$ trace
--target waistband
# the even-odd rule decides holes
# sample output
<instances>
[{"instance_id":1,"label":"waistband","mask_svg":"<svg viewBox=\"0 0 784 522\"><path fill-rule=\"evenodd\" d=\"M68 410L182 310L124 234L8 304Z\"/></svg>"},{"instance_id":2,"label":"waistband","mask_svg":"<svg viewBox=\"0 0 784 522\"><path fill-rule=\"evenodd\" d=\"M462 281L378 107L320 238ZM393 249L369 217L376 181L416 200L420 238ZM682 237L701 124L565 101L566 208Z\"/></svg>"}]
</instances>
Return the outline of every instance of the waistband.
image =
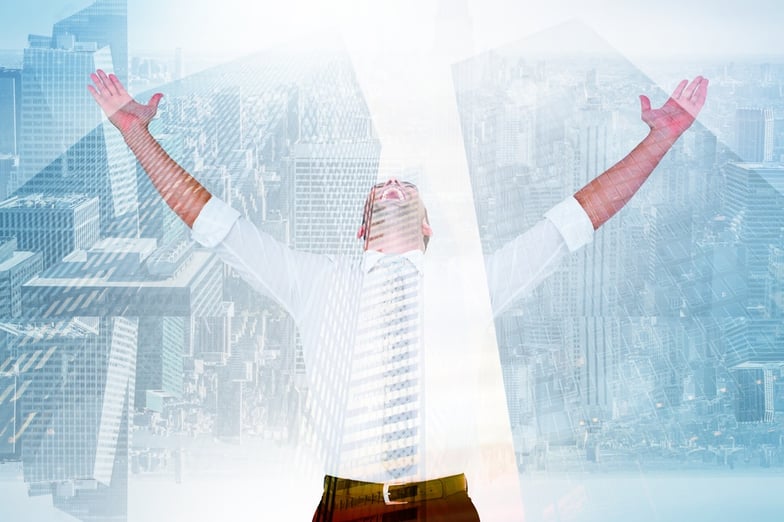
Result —
<instances>
[{"instance_id":1,"label":"waistband","mask_svg":"<svg viewBox=\"0 0 784 522\"><path fill-rule=\"evenodd\" d=\"M388 504L405 504L444 498L457 493L467 493L467 481L464 474L456 475L418 482L395 482L381 483L367 482L330 476L325 476L324 485L324 495L342 499L351 499L350 505L374 502Z\"/></svg>"}]
</instances>

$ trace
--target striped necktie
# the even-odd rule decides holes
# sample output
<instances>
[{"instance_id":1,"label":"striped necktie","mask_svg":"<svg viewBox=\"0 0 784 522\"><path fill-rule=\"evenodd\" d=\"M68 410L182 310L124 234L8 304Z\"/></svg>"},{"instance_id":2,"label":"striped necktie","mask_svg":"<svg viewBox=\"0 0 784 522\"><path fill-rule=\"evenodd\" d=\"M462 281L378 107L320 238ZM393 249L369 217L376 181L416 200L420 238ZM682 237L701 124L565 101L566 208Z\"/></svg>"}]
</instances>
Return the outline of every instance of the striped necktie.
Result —
<instances>
[{"instance_id":1,"label":"striped necktie","mask_svg":"<svg viewBox=\"0 0 784 522\"><path fill-rule=\"evenodd\" d=\"M422 363L420 323L420 275L411 261L401 256L385 256L365 275L356 344L352 364L352 374L344 430L342 464L348 477L354 476L375 477L380 481L400 480L416 476L419 470L423 436L421 411L422 399Z\"/></svg>"}]
</instances>

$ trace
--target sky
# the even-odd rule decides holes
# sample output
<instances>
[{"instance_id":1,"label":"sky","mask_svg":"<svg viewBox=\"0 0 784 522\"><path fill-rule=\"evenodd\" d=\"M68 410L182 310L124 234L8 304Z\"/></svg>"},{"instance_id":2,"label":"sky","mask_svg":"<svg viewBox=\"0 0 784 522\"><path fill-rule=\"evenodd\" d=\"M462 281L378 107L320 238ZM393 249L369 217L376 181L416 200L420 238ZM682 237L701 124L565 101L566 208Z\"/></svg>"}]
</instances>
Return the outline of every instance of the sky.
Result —
<instances>
[{"instance_id":1,"label":"sky","mask_svg":"<svg viewBox=\"0 0 784 522\"><path fill-rule=\"evenodd\" d=\"M154 51L169 52L178 46L190 52L213 53L229 57L247 54L285 42L296 41L306 35L332 28L351 38L359 38L377 45L382 39L385 46L423 45L432 35L438 5L464 5L457 10L468 11L473 36L472 51L480 51L520 39L563 22L576 19L588 25L626 56L725 56L742 54L783 55L779 28L784 20L784 9L778 0L698 0L694 1L672 0L643 1L639 0L320 0L259 1L233 0L128 0L130 51ZM0 10L0 49L19 49L25 47L28 33L49 34L52 23L89 4L90 0L27 0L22 2L3 1Z\"/></svg>"}]
</instances>

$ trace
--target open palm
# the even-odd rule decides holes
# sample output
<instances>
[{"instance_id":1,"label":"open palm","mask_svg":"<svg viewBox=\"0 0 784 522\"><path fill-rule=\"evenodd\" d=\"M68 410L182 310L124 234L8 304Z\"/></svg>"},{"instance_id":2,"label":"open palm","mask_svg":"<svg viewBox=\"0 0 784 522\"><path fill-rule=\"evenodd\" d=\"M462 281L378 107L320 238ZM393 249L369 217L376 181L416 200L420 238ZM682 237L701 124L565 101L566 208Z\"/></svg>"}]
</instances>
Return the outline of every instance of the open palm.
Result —
<instances>
[{"instance_id":1,"label":"open palm","mask_svg":"<svg viewBox=\"0 0 784 522\"><path fill-rule=\"evenodd\" d=\"M696 118L705 102L707 92L708 80L698 75L690 84L687 80L682 80L676 88L671 96L660 109L652 109L650 101L647 96L640 95L642 119L654 132L660 132L666 136L676 138L689 128Z\"/></svg>"},{"instance_id":2,"label":"open palm","mask_svg":"<svg viewBox=\"0 0 784 522\"><path fill-rule=\"evenodd\" d=\"M153 95L147 104L140 104L130 96L118 78L113 74L108 75L100 69L90 75L94 84L87 87L93 97L110 120L124 135L146 127L156 114L159 102L162 97L160 93Z\"/></svg>"}]
</instances>

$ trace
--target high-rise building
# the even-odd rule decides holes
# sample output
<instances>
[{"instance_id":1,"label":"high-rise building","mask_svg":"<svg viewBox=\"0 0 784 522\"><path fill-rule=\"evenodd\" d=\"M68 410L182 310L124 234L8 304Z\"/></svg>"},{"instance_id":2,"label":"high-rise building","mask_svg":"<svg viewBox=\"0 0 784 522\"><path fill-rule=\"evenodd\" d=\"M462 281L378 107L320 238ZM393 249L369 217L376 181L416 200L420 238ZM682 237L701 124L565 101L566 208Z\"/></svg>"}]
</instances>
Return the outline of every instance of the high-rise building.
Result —
<instances>
[{"instance_id":1,"label":"high-rise building","mask_svg":"<svg viewBox=\"0 0 784 522\"><path fill-rule=\"evenodd\" d=\"M128 67L129 63L128 52L127 0L96 0L95 2L74 14L55 23L53 27L53 38L64 37L69 35L73 36L76 42L95 42L98 48L107 47L111 48L111 55L115 73L125 85L128 81Z\"/></svg>"},{"instance_id":2,"label":"high-rise building","mask_svg":"<svg viewBox=\"0 0 784 522\"><path fill-rule=\"evenodd\" d=\"M772 422L774 413L774 373L771 369L755 368L739 369L732 372L736 384L735 417L738 422Z\"/></svg>"},{"instance_id":3,"label":"high-rise building","mask_svg":"<svg viewBox=\"0 0 784 522\"><path fill-rule=\"evenodd\" d=\"M80 499L118 488L113 500L123 500L113 509L124 509L128 483L118 484L122 479L127 480L128 436L130 406L134 391L135 356L137 341L137 324L135 320L120 318L107 318L98 320L31 323L23 325L5 324L6 348L18 380L12 399L20 410L22 422L12 437L21 440L24 477L31 495L53 494L56 507L61 501L85 515L99 506ZM83 520L98 520L93 518L79 516ZM117 470L125 468L125 477Z\"/></svg>"},{"instance_id":4,"label":"high-rise building","mask_svg":"<svg viewBox=\"0 0 784 522\"><path fill-rule=\"evenodd\" d=\"M765 306L765 287L769 266L770 248L783 245L782 231L784 226L784 164L729 163L724 168L727 189L724 199L727 218L731 221L731 230L739 247L744 250L742 272L747 288L746 307L758 309Z\"/></svg>"},{"instance_id":5,"label":"high-rise building","mask_svg":"<svg viewBox=\"0 0 784 522\"><path fill-rule=\"evenodd\" d=\"M5 200L9 194L9 187L15 186L18 174L19 157L7 154L0 154L0 201Z\"/></svg>"},{"instance_id":6,"label":"high-rise building","mask_svg":"<svg viewBox=\"0 0 784 522\"><path fill-rule=\"evenodd\" d=\"M0 154L18 155L19 130L21 117L21 70L17 69L7 69L0 67Z\"/></svg>"},{"instance_id":7,"label":"high-rise building","mask_svg":"<svg viewBox=\"0 0 784 522\"><path fill-rule=\"evenodd\" d=\"M109 124L101 124L101 110L86 90L86 79L98 68L113 72L113 49L99 34L105 34L116 40L124 41L126 30L116 30L112 23L119 15L95 15L90 9L124 7L124 0L97 2L82 12L57 24L51 37L31 35L24 56L22 71L22 99L20 143L20 174L17 183L8 189L12 192L20 188L23 193L43 192L56 194L78 192L98 196L100 201L101 229L103 235L134 236L137 232L137 192L134 160L118 131Z\"/></svg>"},{"instance_id":8,"label":"high-rise building","mask_svg":"<svg viewBox=\"0 0 784 522\"><path fill-rule=\"evenodd\" d=\"M292 203L292 244L299 250L320 253L355 255L361 250L357 245L356 231L361 222L363 204L370 188L376 181L381 146L375 139L362 142L332 143L299 143L294 148L290 176Z\"/></svg>"},{"instance_id":9,"label":"high-rise building","mask_svg":"<svg viewBox=\"0 0 784 522\"><path fill-rule=\"evenodd\" d=\"M0 238L0 316L6 319L18 317L22 314L21 295L21 285L27 281L42 270L43 266L41 253L18 251L16 238Z\"/></svg>"},{"instance_id":10,"label":"high-rise building","mask_svg":"<svg viewBox=\"0 0 784 522\"><path fill-rule=\"evenodd\" d=\"M213 95L212 100L214 111L214 123L210 127L215 134L217 149L217 158L218 162L225 164L231 151L243 148L243 93L239 85L225 88Z\"/></svg>"},{"instance_id":11,"label":"high-rise building","mask_svg":"<svg viewBox=\"0 0 784 522\"><path fill-rule=\"evenodd\" d=\"M613 397L612 390L617 354L620 344L620 324L618 310L618 294L612 290L621 284L622 250L621 220L617 218L603 226L602 233L581 251L571 256L567 262L574 267L567 272L564 293L554 298L563 302L555 308L573 311L574 316L565 319L567 350L572 351L583 419L606 418L611 415ZM582 187L609 168L615 156L610 138L613 133L611 112L589 100L580 110L571 137L577 154L572 187Z\"/></svg>"},{"instance_id":12,"label":"high-rise building","mask_svg":"<svg viewBox=\"0 0 784 522\"><path fill-rule=\"evenodd\" d=\"M738 297L741 306L737 317L727 322L722 333L726 341L723 359L728 368L732 369L737 384L736 417L738 421L768 422L773 420L773 371L784 365L784 354L781 350L784 334L780 301L777 297L779 254L784 245L784 166L775 164L743 163L730 163L724 167L727 186L724 211L730 221L729 232L735 258L731 259L734 270L733 279L743 281ZM727 284L717 290L727 294L733 289Z\"/></svg>"},{"instance_id":13,"label":"high-rise building","mask_svg":"<svg viewBox=\"0 0 784 522\"><path fill-rule=\"evenodd\" d=\"M0 203L0 236L15 236L20 250L42 252L43 267L47 268L60 261L74 250L88 248L99 239L98 200L79 194L56 196L47 196L39 193L25 196L16 196Z\"/></svg>"},{"instance_id":14,"label":"high-rise building","mask_svg":"<svg viewBox=\"0 0 784 522\"><path fill-rule=\"evenodd\" d=\"M737 153L743 162L768 162L773 160L774 142L774 125L773 110L769 108L738 108L736 112L736 137Z\"/></svg>"},{"instance_id":15,"label":"high-rise building","mask_svg":"<svg viewBox=\"0 0 784 522\"><path fill-rule=\"evenodd\" d=\"M139 339L137 355L137 370L136 393L134 400L134 409L140 409L146 407L146 393L150 390L163 392L169 396L178 398L182 395L183 381L183 362L188 341L188 332L189 320L185 317L167 317L150 316L139 318Z\"/></svg>"},{"instance_id":16,"label":"high-rise building","mask_svg":"<svg viewBox=\"0 0 784 522\"><path fill-rule=\"evenodd\" d=\"M177 398L181 394L183 359L194 352L193 346L202 345L201 317L214 317L220 312L223 268L211 252L194 251L192 243L157 249L155 239L106 238L85 251L77 252L65 261L53 266L26 284L22 290L23 307L28 315L44 318L65 318L77 316L128 317L139 321L139 348L136 352L137 383L133 406L141 409L145 404L145 395L148 390L162 391Z\"/></svg>"}]
</instances>

